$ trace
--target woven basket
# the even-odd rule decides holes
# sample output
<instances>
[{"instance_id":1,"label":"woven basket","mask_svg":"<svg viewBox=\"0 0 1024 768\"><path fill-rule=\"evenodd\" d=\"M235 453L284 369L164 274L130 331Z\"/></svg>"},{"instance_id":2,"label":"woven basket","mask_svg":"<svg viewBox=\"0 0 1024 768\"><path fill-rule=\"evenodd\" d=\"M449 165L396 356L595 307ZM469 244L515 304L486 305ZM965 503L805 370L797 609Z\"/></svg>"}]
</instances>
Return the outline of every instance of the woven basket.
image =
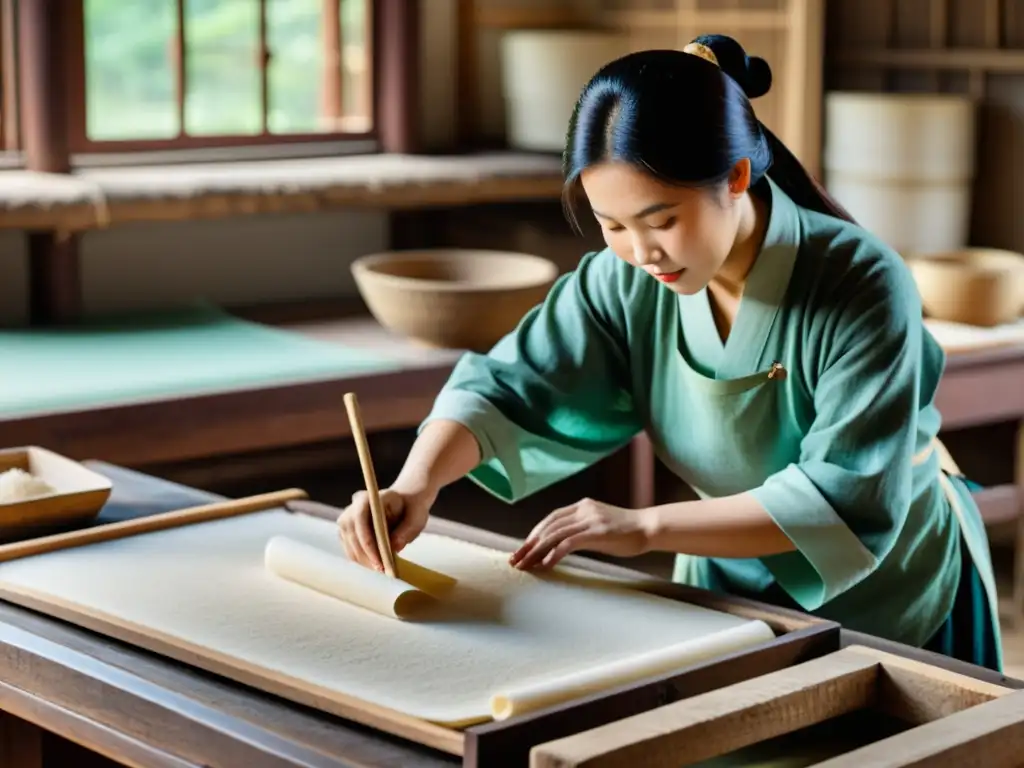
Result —
<instances>
[{"instance_id":1,"label":"woven basket","mask_svg":"<svg viewBox=\"0 0 1024 768\"><path fill-rule=\"evenodd\" d=\"M918 288L926 315L937 319L979 326L991 327L1013 322L1024 312L1024 254L995 249L974 248L933 254L907 259Z\"/></svg>"},{"instance_id":2,"label":"woven basket","mask_svg":"<svg viewBox=\"0 0 1024 768\"><path fill-rule=\"evenodd\" d=\"M353 263L352 272L359 291L373 316L388 329L427 346L484 352L513 330L528 311L543 300L560 272L555 262L530 254L468 249L435 249L386 252L362 257Z\"/></svg>"}]
</instances>

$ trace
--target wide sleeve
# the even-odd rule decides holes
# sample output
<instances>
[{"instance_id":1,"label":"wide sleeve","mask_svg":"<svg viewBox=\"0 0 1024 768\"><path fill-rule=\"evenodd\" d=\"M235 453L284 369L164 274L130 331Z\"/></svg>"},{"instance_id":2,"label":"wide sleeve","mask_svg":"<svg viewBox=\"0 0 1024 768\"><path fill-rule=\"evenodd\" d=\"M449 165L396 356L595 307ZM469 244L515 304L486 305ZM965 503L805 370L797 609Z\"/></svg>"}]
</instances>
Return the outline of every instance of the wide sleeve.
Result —
<instances>
[{"instance_id":1,"label":"wide sleeve","mask_svg":"<svg viewBox=\"0 0 1024 768\"><path fill-rule=\"evenodd\" d=\"M578 472L625 446L641 429L631 393L625 310L621 293L622 273L613 254L604 252L585 255L576 270L559 278L544 301L525 315L516 330L503 339L487 354L468 353L461 358L423 425L436 418L460 422L474 434L480 446L483 461L469 475L473 481L510 504Z\"/></svg>"},{"instance_id":2,"label":"wide sleeve","mask_svg":"<svg viewBox=\"0 0 1024 768\"><path fill-rule=\"evenodd\" d=\"M870 575L891 550L906 521L913 497L913 457L918 448L923 382L936 375L925 343L919 298L910 276L893 264L877 264L852 287L832 293L830 311L821 313L819 338L804 345L804 353L814 359L816 378L813 388L814 416L802 443L798 461L774 475L752 492L798 550L762 559L779 583L805 610L813 611Z\"/></svg>"}]
</instances>

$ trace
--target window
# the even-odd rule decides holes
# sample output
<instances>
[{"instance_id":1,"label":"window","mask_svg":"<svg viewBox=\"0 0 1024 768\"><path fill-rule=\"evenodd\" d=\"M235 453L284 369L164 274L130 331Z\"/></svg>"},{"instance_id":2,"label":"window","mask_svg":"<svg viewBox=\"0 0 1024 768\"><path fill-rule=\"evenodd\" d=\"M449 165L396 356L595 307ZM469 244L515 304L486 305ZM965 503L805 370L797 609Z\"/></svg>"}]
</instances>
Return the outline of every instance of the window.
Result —
<instances>
[{"instance_id":1,"label":"window","mask_svg":"<svg viewBox=\"0 0 1024 768\"><path fill-rule=\"evenodd\" d=\"M69 26L71 60L82 64L72 68L70 123L72 151L118 151L280 143L369 136L373 130L371 44L372 0L80 0Z\"/></svg>"}]
</instances>

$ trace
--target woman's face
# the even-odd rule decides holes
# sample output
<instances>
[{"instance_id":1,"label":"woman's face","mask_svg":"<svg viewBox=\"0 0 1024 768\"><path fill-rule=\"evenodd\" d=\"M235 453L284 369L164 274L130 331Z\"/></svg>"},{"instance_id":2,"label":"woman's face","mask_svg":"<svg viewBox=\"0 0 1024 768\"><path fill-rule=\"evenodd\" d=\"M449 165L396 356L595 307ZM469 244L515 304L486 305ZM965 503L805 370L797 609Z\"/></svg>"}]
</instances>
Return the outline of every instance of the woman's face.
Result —
<instances>
[{"instance_id":1,"label":"woman's face","mask_svg":"<svg viewBox=\"0 0 1024 768\"><path fill-rule=\"evenodd\" d=\"M606 243L618 257L640 268L675 292L689 294L698 292L714 278L729 255L737 238L741 208L734 203L746 192L749 181L749 162L745 160L739 163L729 181L720 188L689 188L670 185L629 164L618 162L604 163L590 167L581 174L581 182L595 216L601 226Z\"/></svg>"}]
</instances>

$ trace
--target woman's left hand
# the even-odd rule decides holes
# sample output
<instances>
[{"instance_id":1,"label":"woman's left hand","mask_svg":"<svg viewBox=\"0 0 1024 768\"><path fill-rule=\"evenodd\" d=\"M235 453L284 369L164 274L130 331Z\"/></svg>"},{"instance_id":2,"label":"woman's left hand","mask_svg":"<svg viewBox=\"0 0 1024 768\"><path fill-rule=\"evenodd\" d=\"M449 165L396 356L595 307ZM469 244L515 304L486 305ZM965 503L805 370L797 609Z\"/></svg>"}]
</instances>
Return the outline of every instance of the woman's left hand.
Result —
<instances>
[{"instance_id":1,"label":"woman's left hand","mask_svg":"<svg viewBox=\"0 0 1024 768\"><path fill-rule=\"evenodd\" d=\"M650 513L647 509L634 510L617 507L589 499L585 499L570 506L554 511L536 526L523 544L510 558L510 563L520 570L545 569L552 568L567 555L579 549L621 557L637 556L648 551L651 534Z\"/></svg>"}]
</instances>

